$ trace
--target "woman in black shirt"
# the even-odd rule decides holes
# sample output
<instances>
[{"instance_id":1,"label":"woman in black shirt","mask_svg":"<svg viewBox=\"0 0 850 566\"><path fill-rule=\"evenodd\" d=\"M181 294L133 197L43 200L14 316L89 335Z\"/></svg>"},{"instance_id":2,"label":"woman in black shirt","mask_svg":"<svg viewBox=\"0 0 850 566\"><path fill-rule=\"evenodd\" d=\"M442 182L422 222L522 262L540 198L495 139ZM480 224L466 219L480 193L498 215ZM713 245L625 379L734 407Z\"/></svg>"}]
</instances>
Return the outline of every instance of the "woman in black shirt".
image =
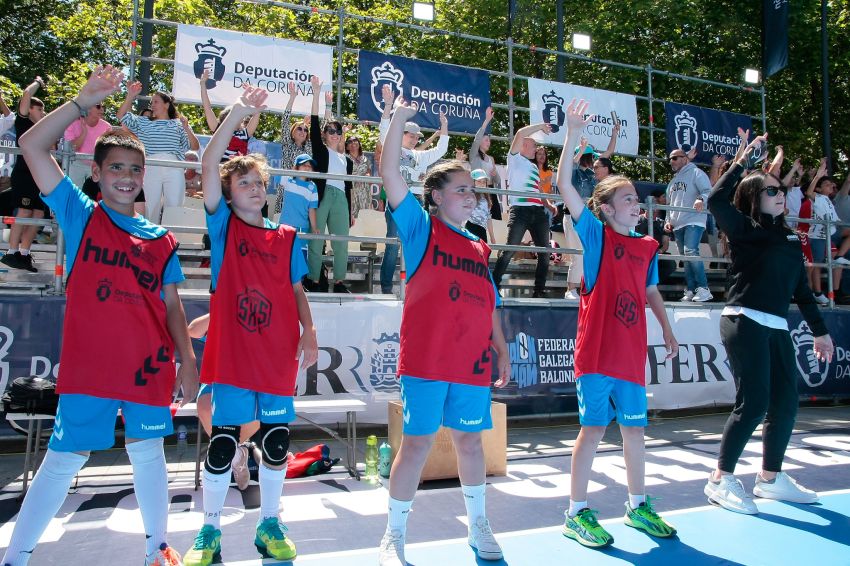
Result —
<instances>
[{"instance_id":1,"label":"woman in black shirt","mask_svg":"<svg viewBox=\"0 0 850 566\"><path fill-rule=\"evenodd\" d=\"M728 236L731 254L731 285L721 318L720 331L736 384L736 403L724 429L717 468L712 474L704 490L710 501L732 511L748 514L758 513L756 505L733 474L738 460L756 427L763 422L763 463L752 494L764 498L814 504L819 498L815 492L801 486L780 469L793 428L799 400L797 390L798 373L794 348L786 319L791 299L795 300L814 337L813 355L820 360L830 360L834 348L809 286L799 237L787 225L784 218L786 189L774 175L759 171L751 173L741 180L749 156L767 135L756 138L716 184L708 200L708 207L721 230Z\"/></svg>"}]
</instances>

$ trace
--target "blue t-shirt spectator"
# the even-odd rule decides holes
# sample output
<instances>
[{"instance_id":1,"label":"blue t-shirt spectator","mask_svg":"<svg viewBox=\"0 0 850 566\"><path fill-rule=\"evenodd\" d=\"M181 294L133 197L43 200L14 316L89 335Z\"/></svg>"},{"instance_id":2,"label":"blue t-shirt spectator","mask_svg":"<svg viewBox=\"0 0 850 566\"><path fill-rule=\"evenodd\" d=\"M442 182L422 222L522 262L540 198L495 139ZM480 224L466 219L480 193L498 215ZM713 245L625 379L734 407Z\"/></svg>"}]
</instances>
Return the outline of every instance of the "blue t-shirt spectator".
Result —
<instances>
[{"instance_id":1,"label":"blue t-shirt spectator","mask_svg":"<svg viewBox=\"0 0 850 566\"><path fill-rule=\"evenodd\" d=\"M589 209L585 208L575 225L576 231L582 243L584 250L583 260L585 289L588 293L593 289L600 270L602 255L604 224ZM658 260L656 252L648 268L646 284L647 287L658 284ZM632 230L629 234L633 237L643 237Z\"/></svg>"},{"instance_id":2,"label":"blue t-shirt spectator","mask_svg":"<svg viewBox=\"0 0 850 566\"><path fill-rule=\"evenodd\" d=\"M230 208L223 196L214 215L206 213L208 231L211 242L211 256L210 260L211 270L211 290L215 290L219 273L220 273L224 257L228 222L232 213ZM299 253L291 253L290 276L292 284L299 283L307 273L307 265L303 255ZM264 228L274 230L280 225L264 217ZM300 239L296 236L293 249L301 249L302 245Z\"/></svg>"},{"instance_id":3,"label":"blue t-shirt spectator","mask_svg":"<svg viewBox=\"0 0 850 566\"><path fill-rule=\"evenodd\" d=\"M299 178L286 177L282 186L284 202L279 221L284 224L294 227L300 232L307 233L311 231L309 216L309 209L317 209L319 205L318 192L316 184L309 180L303 180Z\"/></svg>"},{"instance_id":4,"label":"blue t-shirt spectator","mask_svg":"<svg viewBox=\"0 0 850 566\"><path fill-rule=\"evenodd\" d=\"M59 183L51 194L42 198L53 211L60 226L64 233L67 263L67 271L70 275L86 227L94 210L95 202L87 196L66 176ZM163 236L168 230L150 222L141 215L130 217L111 209L101 200L99 204L115 224L121 229L137 237L144 239L153 239ZM185 279L177 255L173 254L166 266L163 276L163 285L179 283Z\"/></svg>"}]
</instances>

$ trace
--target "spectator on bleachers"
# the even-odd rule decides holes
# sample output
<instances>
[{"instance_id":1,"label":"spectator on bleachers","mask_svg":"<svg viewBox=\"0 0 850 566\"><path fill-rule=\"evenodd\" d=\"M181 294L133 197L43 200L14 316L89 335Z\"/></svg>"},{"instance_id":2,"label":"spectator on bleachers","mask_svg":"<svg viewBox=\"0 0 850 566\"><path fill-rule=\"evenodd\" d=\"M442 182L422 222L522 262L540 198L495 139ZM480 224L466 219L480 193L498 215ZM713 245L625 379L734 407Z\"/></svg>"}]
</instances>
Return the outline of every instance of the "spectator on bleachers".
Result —
<instances>
[{"instance_id":1,"label":"spectator on bleachers","mask_svg":"<svg viewBox=\"0 0 850 566\"><path fill-rule=\"evenodd\" d=\"M94 150L96 140L105 132L111 129L112 125L103 119L103 104L101 103L88 109L86 117L82 116L65 130L63 138L72 144L73 151L77 153L92 154ZM71 163L69 176L76 186L83 187L87 178L90 177L92 161L87 159L83 160L75 158Z\"/></svg>"},{"instance_id":2,"label":"spectator on bleachers","mask_svg":"<svg viewBox=\"0 0 850 566\"><path fill-rule=\"evenodd\" d=\"M346 137L345 144L345 150L346 154L353 164L352 175L363 176L370 176L372 169L372 163L368 156L363 153L362 146L359 138L355 136ZM358 216L360 209L371 209L371 198L369 184L364 182L354 182L352 190L352 225ZM344 128L346 135L351 130L351 125L347 124Z\"/></svg>"},{"instance_id":3,"label":"spectator on bleachers","mask_svg":"<svg viewBox=\"0 0 850 566\"><path fill-rule=\"evenodd\" d=\"M553 181L554 177L552 168L548 165L548 155L545 146L540 145L536 147L534 161L538 168L540 176L540 192L547 194L553 194L554 190ZM551 200L547 199L543 199L543 203L550 218L550 226L552 217L556 214L557 210Z\"/></svg>"},{"instance_id":4,"label":"spectator on bleachers","mask_svg":"<svg viewBox=\"0 0 850 566\"><path fill-rule=\"evenodd\" d=\"M184 169L184 177L186 185L186 195L191 198L203 198L202 187L201 169L189 168ZM193 150L191 150L186 152L184 159L186 162L199 163L200 159L198 152Z\"/></svg>"},{"instance_id":5,"label":"spectator on bleachers","mask_svg":"<svg viewBox=\"0 0 850 566\"><path fill-rule=\"evenodd\" d=\"M612 161L607 157L600 156L593 163L593 169L594 177L597 183L611 175L617 174L614 168Z\"/></svg>"},{"instance_id":6,"label":"spectator on bleachers","mask_svg":"<svg viewBox=\"0 0 850 566\"><path fill-rule=\"evenodd\" d=\"M493 111L491 107L488 107L485 112L485 118L481 126L476 133L471 146L469 154L469 161L471 169L483 169L487 174L493 187L501 188L502 183L493 157L487 154L491 146L491 140L487 129L493 117ZM502 210L500 202L500 198L496 195L491 195L491 215L493 219L502 220Z\"/></svg>"},{"instance_id":7,"label":"spectator on bleachers","mask_svg":"<svg viewBox=\"0 0 850 566\"><path fill-rule=\"evenodd\" d=\"M1 91L0 93L0 136L10 129L14 126L15 115L11 111L4 100Z\"/></svg>"},{"instance_id":8,"label":"spectator on bleachers","mask_svg":"<svg viewBox=\"0 0 850 566\"><path fill-rule=\"evenodd\" d=\"M667 217L681 253L687 256L700 257L699 245L706 226L705 202L711 190L711 186L708 175L691 162L687 154L681 149L677 148L670 152L669 159L674 175L667 188L667 200L670 206L693 208L694 212L669 211ZM703 261L685 261L686 289L681 301L705 302L714 299L709 289Z\"/></svg>"},{"instance_id":9,"label":"spectator on bleachers","mask_svg":"<svg viewBox=\"0 0 850 566\"><path fill-rule=\"evenodd\" d=\"M440 130L435 130L429 137L417 145L415 148L416 151L425 151L429 149L434 143L438 141L441 136Z\"/></svg>"},{"instance_id":10,"label":"spectator on bleachers","mask_svg":"<svg viewBox=\"0 0 850 566\"><path fill-rule=\"evenodd\" d=\"M788 192L786 195L786 202L787 216L795 218L799 216L800 210L804 197L801 187L800 178L802 170L801 160L798 158L793 163L791 168L782 180L782 185L788 188ZM797 221L788 219L787 222L792 229L797 229Z\"/></svg>"},{"instance_id":11,"label":"spectator on bleachers","mask_svg":"<svg viewBox=\"0 0 850 566\"><path fill-rule=\"evenodd\" d=\"M153 112L151 108L150 107L146 107L139 113L139 117L144 118L151 120L153 119Z\"/></svg>"},{"instance_id":12,"label":"spectator on bleachers","mask_svg":"<svg viewBox=\"0 0 850 566\"><path fill-rule=\"evenodd\" d=\"M319 199L317 186L313 181L304 177L286 177L281 189L284 193L283 206L278 223L291 226L301 233L319 234L320 232L317 226L317 210L319 206ZM294 159L294 168L299 171L314 171L317 166L316 162L309 154L301 154ZM308 250L306 240L302 240L303 244L302 249L306 262Z\"/></svg>"},{"instance_id":13,"label":"spectator on bleachers","mask_svg":"<svg viewBox=\"0 0 850 566\"><path fill-rule=\"evenodd\" d=\"M844 266L850 266L850 261L841 255L842 251L846 253L850 247L850 238L842 245L842 231L835 226L830 224L829 233L825 224L812 223L809 227L808 235L814 263L826 263L828 254L834 254L833 263ZM828 219L832 223L841 221L830 198L835 194L837 184L835 178L827 174L827 161L823 158L813 181L814 187L814 197L812 205L812 219L824 221ZM820 304L827 305L830 299L822 293L821 268L815 264L812 268L812 283L816 301ZM833 289L839 289L842 277L843 271L840 267L832 270ZM849 302L850 297L841 296L842 302ZM831 251L834 246L836 252Z\"/></svg>"},{"instance_id":14,"label":"spectator on bleachers","mask_svg":"<svg viewBox=\"0 0 850 566\"><path fill-rule=\"evenodd\" d=\"M261 113L257 113L245 119L238 129L234 132L229 144L221 160L222 164L235 156L247 155L249 153L248 142L253 135L259 123ZM227 106L216 116L209 99L207 84L210 72L206 69L200 78L200 87L201 99L205 118L210 131L214 133L230 112L231 107Z\"/></svg>"},{"instance_id":15,"label":"spectator on bleachers","mask_svg":"<svg viewBox=\"0 0 850 566\"><path fill-rule=\"evenodd\" d=\"M609 159L614 154L621 126L618 121L612 128L612 134L608 146L604 152L600 153L593 147L585 137L580 138L580 144L576 149L574 153L574 163L578 166L573 168L572 181L573 185L585 201L590 197L596 184L599 180L596 175L596 170L593 166L595 162L602 158Z\"/></svg>"},{"instance_id":16,"label":"spectator on bleachers","mask_svg":"<svg viewBox=\"0 0 850 566\"><path fill-rule=\"evenodd\" d=\"M466 224L466 229L473 234L486 243L489 235L489 242L495 243L495 238L491 214L491 195L488 193L476 193L477 205ZM486 172L482 169L475 169L470 173L476 188L486 188L490 186L490 179Z\"/></svg>"},{"instance_id":17,"label":"spectator on bleachers","mask_svg":"<svg viewBox=\"0 0 850 566\"><path fill-rule=\"evenodd\" d=\"M664 211L653 209L653 217L652 222L653 232L652 236L658 243L658 266L659 284L668 284L671 280L671 276L675 271L677 262L665 259L660 256L665 255L669 255L669 245L672 235L665 227L665 220L658 214ZM634 231L640 234L649 235L649 218L646 209L642 209L640 217ZM663 204L664 198L664 190L656 190L651 195L656 199L656 204Z\"/></svg>"},{"instance_id":18,"label":"spectator on bleachers","mask_svg":"<svg viewBox=\"0 0 850 566\"><path fill-rule=\"evenodd\" d=\"M423 195L423 187L420 182L428 168L442 158L448 149L449 140L448 131L448 123L445 115L440 114L441 127L438 131L440 135L436 148L424 151L415 149L422 135L420 126L413 122L406 122L402 142L400 170L412 194L422 203ZM380 276L381 291L384 295L392 293L394 276L397 264L399 248L398 244L387 244L382 260ZM379 141L383 143L387 134L395 101L393 91L386 84L382 90L383 109L379 130ZM387 224L386 238L397 237L397 229L389 207L385 207L385 217Z\"/></svg>"},{"instance_id":19,"label":"spectator on bleachers","mask_svg":"<svg viewBox=\"0 0 850 566\"><path fill-rule=\"evenodd\" d=\"M536 142L531 136L538 132L550 133L552 127L546 123L525 126L516 132L507 157L508 173L508 186L511 191L527 192L528 196L509 196L509 212L507 244L513 246L519 245L526 231L530 232L535 246L548 247L550 230L550 224L540 191L540 172L535 162ZM537 257L533 297L544 297L549 263L549 254L539 253ZM501 281L515 252L503 250L499 255L493 274L493 278L497 288L501 286Z\"/></svg>"},{"instance_id":20,"label":"spectator on bleachers","mask_svg":"<svg viewBox=\"0 0 850 566\"><path fill-rule=\"evenodd\" d=\"M353 163L342 151L341 144L343 130L342 124L335 120L328 121L322 129L318 115L319 99L322 83L315 75L310 78L313 94L310 130L311 145L318 172L342 175L352 175ZM351 197L352 185L351 181L316 179L319 201L319 207L317 211L317 231L321 234L327 229L330 234L348 236L351 225ZM330 243L333 251L333 293L350 293L344 282L346 277L348 258L348 241L335 240ZM321 273L324 240L310 240L308 247L309 275L303 280L306 290L314 292L319 290L319 281Z\"/></svg>"},{"instance_id":21,"label":"spectator on bleachers","mask_svg":"<svg viewBox=\"0 0 850 566\"><path fill-rule=\"evenodd\" d=\"M146 159L183 160L186 151L199 149L200 145L186 118L178 113L173 97L159 90L151 98L152 119L145 119L129 111L142 89L141 82L128 82L126 97L116 115L125 126L141 140L145 147ZM151 222L159 223L164 201L166 206L181 207L185 197L185 181L183 168L147 165L144 178L145 215Z\"/></svg>"},{"instance_id":22,"label":"spectator on bleachers","mask_svg":"<svg viewBox=\"0 0 850 566\"><path fill-rule=\"evenodd\" d=\"M47 216L48 208L42 199L38 188L23 157L18 155L11 173L11 190L13 197L13 205L17 210L16 217L41 219ZM13 223L10 229L9 250L0 261L10 267L35 272L39 271L34 265L30 250L32 243L38 232L39 226ZM41 77L36 77L34 81L24 89L14 121L17 147L19 138L45 116L44 103L33 95L45 84Z\"/></svg>"}]
</instances>

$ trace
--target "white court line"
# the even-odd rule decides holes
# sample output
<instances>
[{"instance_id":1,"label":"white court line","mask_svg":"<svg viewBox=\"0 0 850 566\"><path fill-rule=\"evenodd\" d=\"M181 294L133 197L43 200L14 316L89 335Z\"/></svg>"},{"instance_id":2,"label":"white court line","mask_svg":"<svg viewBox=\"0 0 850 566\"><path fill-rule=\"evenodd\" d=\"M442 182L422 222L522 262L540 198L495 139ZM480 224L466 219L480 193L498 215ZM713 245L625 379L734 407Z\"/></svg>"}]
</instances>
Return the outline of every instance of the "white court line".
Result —
<instances>
[{"instance_id":1,"label":"white court line","mask_svg":"<svg viewBox=\"0 0 850 566\"><path fill-rule=\"evenodd\" d=\"M297 560L308 560L326 559L377 554L377 544L373 547L368 548L315 554L299 554ZM511 538L533 534L555 532L560 533L563 527L562 525L501 533L494 533L500 538ZM416 549L467 543L467 537L462 538L406 544L404 549ZM668 511L664 511L664 516L673 516L687 513L720 509L716 506L710 504L691 508ZM247 566L256 565L258 561L254 560L226 562L226 566ZM842 489L833 491L819 492L820 496L838 495L850 493L850 489ZM599 521L601 524L622 523L622 517L618 517ZM764 500L757 498L756 501L774 502L771 500ZM268 564L278 564L281 562L273 561Z\"/></svg>"}]
</instances>

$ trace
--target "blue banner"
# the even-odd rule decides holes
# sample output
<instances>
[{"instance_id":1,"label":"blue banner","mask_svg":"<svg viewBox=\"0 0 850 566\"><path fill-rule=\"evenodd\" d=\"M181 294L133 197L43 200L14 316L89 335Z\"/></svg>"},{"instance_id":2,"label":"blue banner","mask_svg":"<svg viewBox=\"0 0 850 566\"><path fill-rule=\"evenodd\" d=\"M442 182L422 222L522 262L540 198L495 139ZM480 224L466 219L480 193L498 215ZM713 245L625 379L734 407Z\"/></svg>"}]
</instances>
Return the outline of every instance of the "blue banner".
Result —
<instances>
[{"instance_id":1,"label":"blue banner","mask_svg":"<svg viewBox=\"0 0 850 566\"><path fill-rule=\"evenodd\" d=\"M785 68L788 64L789 53L788 48L788 0L763 0L763 70L765 79Z\"/></svg>"},{"instance_id":2,"label":"blue banner","mask_svg":"<svg viewBox=\"0 0 850 566\"><path fill-rule=\"evenodd\" d=\"M475 134L483 121L486 108L490 105L490 90L489 75L485 71L361 50L359 54L358 93L358 119L375 122L380 121L383 109L382 87L389 84L395 96L402 94L407 101L416 102L419 106L419 115L412 120L424 128L440 129L439 115L442 111L447 117L449 130Z\"/></svg>"},{"instance_id":3,"label":"blue banner","mask_svg":"<svg viewBox=\"0 0 850 566\"><path fill-rule=\"evenodd\" d=\"M710 165L712 156L719 155L729 159L733 158L739 147L738 129L751 130L753 126L752 118L746 115L671 102L665 102L667 153L677 148L688 152L693 148L697 148L697 155L693 162Z\"/></svg>"}]
</instances>

